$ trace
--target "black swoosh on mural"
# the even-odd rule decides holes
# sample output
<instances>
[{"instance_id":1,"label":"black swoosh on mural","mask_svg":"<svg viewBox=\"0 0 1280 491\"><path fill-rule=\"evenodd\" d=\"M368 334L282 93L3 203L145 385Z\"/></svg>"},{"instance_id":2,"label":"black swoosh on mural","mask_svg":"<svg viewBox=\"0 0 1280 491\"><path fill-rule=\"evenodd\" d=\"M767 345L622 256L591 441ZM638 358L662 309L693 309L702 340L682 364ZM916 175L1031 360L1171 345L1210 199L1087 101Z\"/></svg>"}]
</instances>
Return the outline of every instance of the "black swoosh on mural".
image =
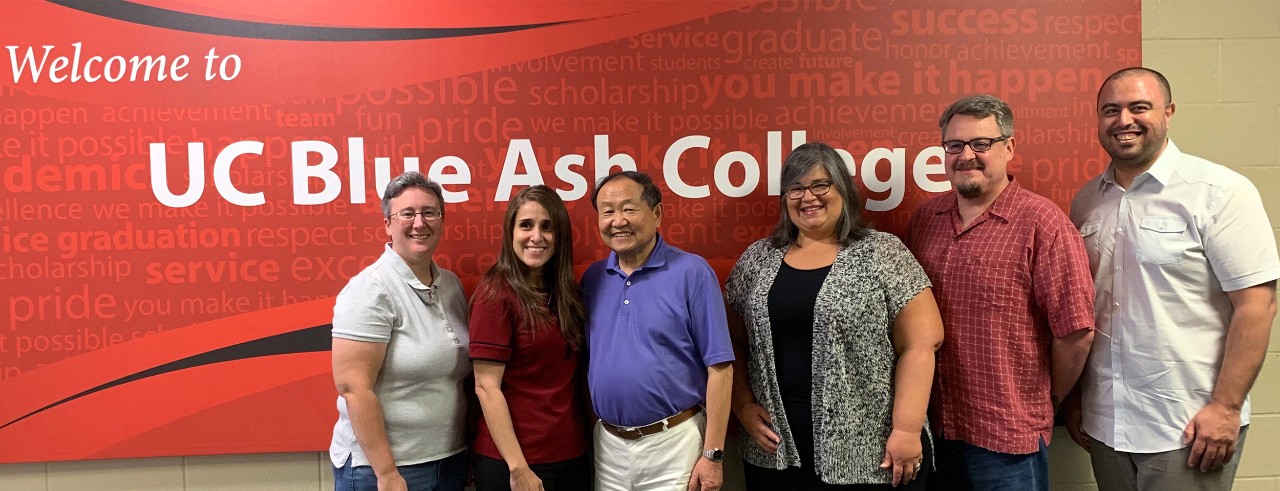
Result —
<instances>
[{"instance_id":1,"label":"black swoosh on mural","mask_svg":"<svg viewBox=\"0 0 1280 491\"><path fill-rule=\"evenodd\" d=\"M2 429L39 413L82 397L131 382L184 369L238 360L269 356L299 353L326 351L331 350L331 323L236 344L173 361L101 384L47 405L1 425Z\"/></svg>"},{"instance_id":2,"label":"black swoosh on mural","mask_svg":"<svg viewBox=\"0 0 1280 491\"><path fill-rule=\"evenodd\" d=\"M575 22L567 21L511 26L444 28L383 28L310 26L275 24L222 18L165 9L118 0L46 0L51 3L88 13L132 23L188 32L246 38L300 41L377 41L434 39L472 36L519 31Z\"/></svg>"}]
</instances>

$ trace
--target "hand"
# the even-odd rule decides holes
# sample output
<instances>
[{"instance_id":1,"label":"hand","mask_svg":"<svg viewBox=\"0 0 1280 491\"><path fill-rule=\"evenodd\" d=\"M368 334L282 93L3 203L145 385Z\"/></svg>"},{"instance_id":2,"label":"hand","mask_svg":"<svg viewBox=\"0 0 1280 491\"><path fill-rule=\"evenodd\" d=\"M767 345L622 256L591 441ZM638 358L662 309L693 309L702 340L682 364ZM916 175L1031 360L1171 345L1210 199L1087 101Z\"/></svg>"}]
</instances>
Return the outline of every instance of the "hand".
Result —
<instances>
[{"instance_id":1,"label":"hand","mask_svg":"<svg viewBox=\"0 0 1280 491\"><path fill-rule=\"evenodd\" d=\"M687 488L688 491L718 491L723 483L723 468L722 463L718 463L702 457L699 457L692 471L690 479Z\"/></svg>"},{"instance_id":2,"label":"hand","mask_svg":"<svg viewBox=\"0 0 1280 491\"><path fill-rule=\"evenodd\" d=\"M1194 416L1183 432L1183 443L1192 445L1187 465L1194 468L1198 467L1201 472L1217 471L1234 456L1240 428L1240 413L1238 409L1233 409L1216 402L1211 402Z\"/></svg>"},{"instance_id":3,"label":"hand","mask_svg":"<svg viewBox=\"0 0 1280 491\"><path fill-rule=\"evenodd\" d=\"M772 429L772 421L768 411L755 402L750 402L740 406L735 412L743 428L761 448L770 453L776 453L781 438Z\"/></svg>"},{"instance_id":4,"label":"hand","mask_svg":"<svg viewBox=\"0 0 1280 491\"><path fill-rule=\"evenodd\" d=\"M401 474L397 470L393 472L385 475L377 475L377 483L378 491L408 491L407 484Z\"/></svg>"},{"instance_id":5,"label":"hand","mask_svg":"<svg viewBox=\"0 0 1280 491\"><path fill-rule=\"evenodd\" d=\"M892 469L892 486L905 485L914 479L923 461L920 431L912 432L895 429L891 433L886 444L884 457L879 467L883 469Z\"/></svg>"},{"instance_id":6,"label":"hand","mask_svg":"<svg viewBox=\"0 0 1280 491\"><path fill-rule=\"evenodd\" d=\"M1083 413L1081 405L1081 398L1078 391L1072 391L1059 407L1059 410L1063 412L1064 418L1064 425L1071 438L1075 443L1086 451L1090 450L1090 444L1083 431L1082 424L1082 419Z\"/></svg>"},{"instance_id":7,"label":"hand","mask_svg":"<svg viewBox=\"0 0 1280 491\"><path fill-rule=\"evenodd\" d=\"M514 468L510 472L509 486L512 491L543 491L543 484L539 478L528 466Z\"/></svg>"}]
</instances>

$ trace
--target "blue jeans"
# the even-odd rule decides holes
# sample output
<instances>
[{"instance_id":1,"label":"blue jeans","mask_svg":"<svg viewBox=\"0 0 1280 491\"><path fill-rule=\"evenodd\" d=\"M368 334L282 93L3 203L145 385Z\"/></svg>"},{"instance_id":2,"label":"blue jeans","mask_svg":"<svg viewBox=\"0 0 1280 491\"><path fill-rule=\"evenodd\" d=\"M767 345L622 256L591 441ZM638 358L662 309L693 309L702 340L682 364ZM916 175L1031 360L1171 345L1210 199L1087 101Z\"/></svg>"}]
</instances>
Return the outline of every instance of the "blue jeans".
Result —
<instances>
[{"instance_id":1,"label":"blue jeans","mask_svg":"<svg viewBox=\"0 0 1280 491\"><path fill-rule=\"evenodd\" d=\"M1048 449L1042 438L1039 442L1039 450L1030 454L1006 454L985 449L960 440L950 440L937 438L937 456L938 472L929 477L929 490L982 491L1048 491Z\"/></svg>"},{"instance_id":2,"label":"blue jeans","mask_svg":"<svg viewBox=\"0 0 1280 491\"><path fill-rule=\"evenodd\" d=\"M462 491L465 485L466 475L466 451L440 460L398 467L399 472L405 480L410 491ZM377 478L371 467L366 465L353 466L349 457L342 467L334 467L335 491L378 491Z\"/></svg>"}]
</instances>

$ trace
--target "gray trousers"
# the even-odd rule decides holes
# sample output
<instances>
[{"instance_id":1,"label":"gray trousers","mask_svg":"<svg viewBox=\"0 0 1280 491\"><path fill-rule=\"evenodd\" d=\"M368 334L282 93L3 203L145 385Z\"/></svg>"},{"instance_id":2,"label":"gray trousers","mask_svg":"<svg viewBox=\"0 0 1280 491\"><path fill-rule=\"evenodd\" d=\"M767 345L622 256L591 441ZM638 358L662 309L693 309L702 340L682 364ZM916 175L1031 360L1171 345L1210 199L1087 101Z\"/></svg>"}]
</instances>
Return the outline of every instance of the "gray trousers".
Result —
<instances>
[{"instance_id":1,"label":"gray trousers","mask_svg":"<svg viewBox=\"0 0 1280 491\"><path fill-rule=\"evenodd\" d=\"M1248 425L1241 427L1235 454L1220 470L1205 473L1187 465L1191 450L1190 446L1170 451L1157 453L1136 453L1120 452L1086 435L1090 444L1090 456L1099 491L1229 491L1232 487L1237 468L1243 453Z\"/></svg>"}]
</instances>

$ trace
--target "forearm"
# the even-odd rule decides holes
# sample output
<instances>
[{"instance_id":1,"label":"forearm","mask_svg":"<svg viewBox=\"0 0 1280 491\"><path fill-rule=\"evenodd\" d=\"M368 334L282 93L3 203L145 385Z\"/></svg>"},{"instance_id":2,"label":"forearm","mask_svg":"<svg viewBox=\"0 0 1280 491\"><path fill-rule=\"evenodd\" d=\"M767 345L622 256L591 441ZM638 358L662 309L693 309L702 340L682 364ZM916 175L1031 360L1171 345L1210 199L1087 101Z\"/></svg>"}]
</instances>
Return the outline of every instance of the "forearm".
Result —
<instances>
[{"instance_id":1,"label":"forearm","mask_svg":"<svg viewBox=\"0 0 1280 491\"><path fill-rule=\"evenodd\" d=\"M1233 313L1229 326L1222 363L1212 394L1212 401L1223 405L1239 412L1259 372L1265 358L1272 322L1275 316L1275 303L1268 305L1239 305Z\"/></svg>"},{"instance_id":2,"label":"forearm","mask_svg":"<svg viewBox=\"0 0 1280 491\"><path fill-rule=\"evenodd\" d=\"M522 468L528 466L516 436L508 405L501 390L482 386L477 386L476 392L488 430L499 452L510 469Z\"/></svg>"},{"instance_id":3,"label":"forearm","mask_svg":"<svg viewBox=\"0 0 1280 491\"><path fill-rule=\"evenodd\" d=\"M343 394L350 422L357 441L375 473L380 476L390 474L396 470L395 458L391 450L381 404L376 395L370 390Z\"/></svg>"},{"instance_id":4,"label":"forearm","mask_svg":"<svg viewBox=\"0 0 1280 491\"><path fill-rule=\"evenodd\" d=\"M1054 339L1051 343L1050 364L1050 395L1055 408L1070 393L1077 383L1087 361L1094 334L1092 330L1082 329L1061 338Z\"/></svg>"},{"instance_id":5,"label":"forearm","mask_svg":"<svg viewBox=\"0 0 1280 491\"><path fill-rule=\"evenodd\" d=\"M734 370L731 363L723 363L708 367L708 375L706 399L706 409L707 413L706 428L704 439L704 449L723 448L725 440L729 412L731 393L734 382Z\"/></svg>"},{"instance_id":6,"label":"forearm","mask_svg":"<svg viewBox=\"0 0 1280 491\"><path fill-rule=\"evenodd\" d=\"M905 349L899 356L895 370L894 391L894 403L892 417L893 429L903 431L919 433L925 421L935 367L935 353L929 346Z\"/></svg>"}]
</instances>

